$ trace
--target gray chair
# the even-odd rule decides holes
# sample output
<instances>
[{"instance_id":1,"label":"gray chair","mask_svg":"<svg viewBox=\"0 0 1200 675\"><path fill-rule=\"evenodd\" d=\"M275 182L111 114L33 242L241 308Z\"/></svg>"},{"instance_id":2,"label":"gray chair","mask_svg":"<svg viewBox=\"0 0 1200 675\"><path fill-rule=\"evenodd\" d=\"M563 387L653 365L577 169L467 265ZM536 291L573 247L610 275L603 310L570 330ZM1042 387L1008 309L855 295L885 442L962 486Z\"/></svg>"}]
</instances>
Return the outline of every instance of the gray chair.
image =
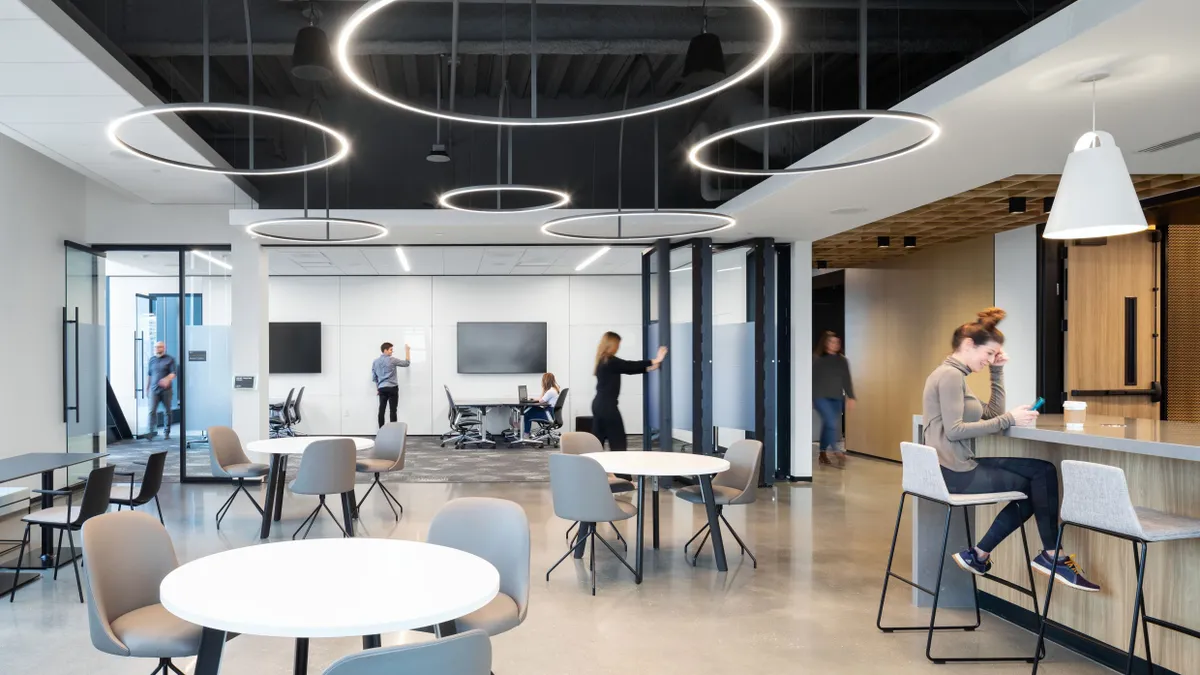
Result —
<instances>
[{"instance_id":1,"label":"gray chair","mask_svg":"<svg viewBox=\"0 0 1200 675\"><path fill-rule=\"evenodd\" d=\"M356 508L360 508L373 489L378 486L382 492L388 505L392 509L397 523L403 511L403 507L399 500L387 489L380 479L382 473L398 472L404 468L407 433L407 423L395 422L380 428L375 439L375 444L367 458L356 460L356 472L361 473L370 473L374 476L373 481ZM395 510L399 506L399 513Z\"/></svg>"},{"instance_id":2,"label":"gray chair","mask_svg":"<svg viewBox=\"0 0 1200 675\"><path fill-rule=\"evenodd\" d=\"M590 433L584 432L566 432L560 436L560 447L563 454L578 455L605 451L603 446L597 437ZM608 474L608 481L611 492L617 494L635 491L636 487L632 481ZM566 536L567 540L571 542L571 535L578 523L574 523L567 529ZM627 550L627 545L622 534L613 527L618 539Z\"/></svg>"},{"instance_id":3,"label":"gray chair","mask_svg":"<svg viewBox=\"0 0 1200 675\"><path fill-rule=\"evenodd\" d=\"M1133 673L1139 616L1145 645L1147 672L1155 673L1150 646L1149 624L1194 637L1200 637L1200 631L1147 615L1143 587L1149 543L1193 539L1200 539L1200 519L1133 505L1124 471L1116 467L1065 459L1060 467L1063 488L1060 525L1055 548L1060 551L1067 525L1130 541L1133 549L1137 582L1125 673ZM1040 660L1044 657L1044 638L1057 569L1051 571L1044 609L1042 613L1032 672L1036 674Z\"/></svg>"},{"instance_id":4,"label":"gray chair","mask_svg":"<svg viewBox=\"0 0 1200 675\"><path fill-rule=\"evenodd\" d=\"M89 520L83 527L83 551L87 562L86 583L89 627L92 643L100 651L117 656L158 659L158 666L151 675L184 674L172 664L172 659L195 656L199 650L202 628L176 617L160 605L159 588L162 580L179 565L171 540L164 527L148 514L130 511L105 514Z\"/></svg>"},{"instance_id":5,"label":"gray chair","mask_svg":"<svg viewBox=\"0 0 1200 675\"><path fill-rule=\"evenodd\" d=\"M528 608L530 577L530 532L528 519L521 506L512 501L490 498L460 498L449 502L435 515L429 527L427 542L467 552L484 559L496 567L500 574L500 586L498 595L482 608L455 620L455 632L481 629L491 637L523 624Z\"/></svg>"},{"instance_id":6,"label":"gray chair","mask_svg":"<svg viewBox=\"0 0 1200 675\"><path fill-rule=\"evenodd\" d=\"M70 555L75 575L80 603L85 602L73 534L81 529L87 521L106 512L108 508L115 468L111 465L92 470L89 474L78 506L73 505L73 493L70 489L52 490L32 490L33 493L67 498L67 504L33 512L21 520L26 524L18 556L14 585L10 594L10 603L14 601L17 592L16 581L20 576L25 551L29 544L32 525L59 530L59 534L53 579L57 579L58 567L62 557L62 539L65 532L70 545Z\"/></svg>"},{"instance_id":7,"label":"gray chair","mask_svg":"<svg viewBox=\"0 0 1200 675\"><path fill-rule=\"evenodd\" d=\"M334 520L344 537L352 536L351 512L353 505L352 497L355 485L356 450L353 440L346 438L335 438L315 441L308 445L302 456L296 479L288 485L294 494L319 496L319 504L301 524L291 538L296 538L301 529L305 529L303 539L307 537L321 510L325 510ZM346 527L341 524L326 503L326 495L340 494Z\"/></svg>"},{"instance_id":8,"label":"gray chair","mask_svg":"<svg viewBox=\"0 0 1200 675\"><path fill-rule=\"evenodd\" d=\"M560 518L580 523L580 532L568 550L547 572L546 579L561 562L574 553L581 557L584 548L590 540L591 593L596 594L595 554L595 542L598 538L632 574L636 574L623 557L601 536L597 533L595 525L599 522L612 522L629 519L637 514L637 508L629 503L616 500L611 492L607 475L602 466L592 458L566 454L552 454L549 459L549 465L554 513Z\"/></svg>"},{"instance_id":9,"label":"gray chair","mask_svg":"<svg viewBox=\"0 0 1200 675\"><path fill-rule=\"evenodd\" d=\"M235 482L235 489L216 514L217 530L239 492L247 496L261 516L264 510L245 487L245 480L264 480L268 475L270 470L269 465L251 462L244 450L239 437L232 428L221 426L212 426L207 430L210 441L212 472L215 477L231 477Z\"/></svg>"},{"instance_id":10,"label":"gray chair","mask_svg":"<svg viewBox=\"0 0 1200 675\"><path fill-rule=\"evenodd\" d=\"M739 544L741 552L752 559L753 567L758 567L756 558L724 516L723 511L724 506L749 504L756 501L757 494L756 489L760 471L763 445L761 441L745 439L733 442L723 456L731 465L730 469L715 476L712 481L713 490L718 517ZM704 499L699 486L687 486L676 490L676 496L693 504L704 504ZM699 536L704 536L691 559L691 564L695 566L700 553L711 533L707 520L697 533L685 544L684 551L686 559L688 546Z\"/></svg>"},{"instance_id":11,"label":"gray chair","mask_svg":"<svg viewBox=\"0 0 1200 675\"><path fill-rule=\"evenodd\" d=\"M114 476L126 476L130 479L128 486L122 485L114 485L110 495L110 504L116 504L119 512L124 506L134 507L146 505L152 500L155 504L160 522L165 525L158 497L158 492L161 488L167 454L166 450L158 452L151 453L147 459L142 481L139 485L134 480L135 472L115 472Z\"/></svg>"},{"instance_id":12,"label":"gray chair","mask_svg":"<svg viewBox=\"0 0 1200 675\"><path fill-rule=\"evenodd\" d=\"M492 661L490 640L484 632L476 630L428 642L393 647L369 649L346 656L333 663L324 671L324 675L391 675L401 673L410 673L417 675L489 675Z\"/></svg>"}]
</instances>

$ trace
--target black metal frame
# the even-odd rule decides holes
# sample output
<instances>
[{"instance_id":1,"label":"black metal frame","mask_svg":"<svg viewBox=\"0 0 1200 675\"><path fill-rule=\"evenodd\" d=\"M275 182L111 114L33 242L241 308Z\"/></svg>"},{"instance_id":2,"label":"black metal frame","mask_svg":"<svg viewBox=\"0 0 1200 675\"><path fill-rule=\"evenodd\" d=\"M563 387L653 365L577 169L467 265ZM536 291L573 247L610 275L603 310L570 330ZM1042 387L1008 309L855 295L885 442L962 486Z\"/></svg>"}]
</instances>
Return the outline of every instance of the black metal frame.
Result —
<instances>
[{"instance_id":1,"label":"black metal frame","mask_svg":"<svg viewBox=\"0 0 1200 675\"><path fill-rule=\"evenodd\" d=\"M778 334L776 322L777 290L777 255L774 241L771 237L756 240L748 260L748 270L754 273L747 286L753 301L747 308L752 314L747 318L755 322L754 355L756 367L754 376L755 426L753 437L762 442L764 460L761 464L759 484L764 487L771 487L775 480L775 468L778 464L777 453L777 432L779 413L778 392Z\"/></svg>"},{"instance_id":2,"label":"black metal frame","mask_svg":"<svg viewBox=\"0 0 1200 675\"><path fill-rule=\"evenodd\" d=\"M216 515L216 526L219 531L221 522L233 503L239 492L245 493L260 515L264 513L263 508L259 505L250 492L244 486L245 477L239 477L235 479L236 485L232 493L219 509Z\"/></svg>"},{"instance_id":3,"label":"black metal frame","mask_svg":"<svg viewBox=\"0 0 1200 675\"><path fill-rule=\"evenodd\" d=\"M1037 274L1038 306L1037 341L1040 346L1037 355L1037 390L1046 401L1043 412L1049 414L1062 414L1062 403L1066 399L1065 377L1065 301L1067 290L1066 262L1068 249L1062 241L1043 239L1045 225L1040 223L1037 227Z\"/></svg>"},{"instance_id":4,"label":"black metal frame","mask_svg":"<svg viewBox=\"0 0 1200 675\"><path fill-rule=\"evenodd\" d=\"M723 515L723 505L716 505L715 510L718 519L733 536L738 544L743 555L748 555L752 560L753 569L757 569L757 560L750 548L744 542L736 531ZM699 556L712 531L710 525L707 521L685 544L684 549L685 560L689 558L687 551L688 547L696 538L703 534L704 536L696 550L689 560L690 564L695 568Z\"/></svg>"},{"instance_id":5,"label":"black metal frame","mask_svg":"<svg viewBox=\"0 0 1200 675\"><path fill-rule=\"evenodd\" d=\"M388 490L381 480L381 472L373 472L374 478L368 489L361 499L356 504L354 510L354 516L358 518L358 511L373 489L378 486L384 495L385 500L393 511L396 522L399 522L400 516L404 511L403 506L395 495ZM396 511L396 507L399 507L399 512Z\"/></svg>"},{"instance_id":6,"label":"black metal frame","mask_svg":"<svg viewBox=\"0 0 1200 675\"><path fill-rule=\"evenodd\" d=\"M344 538L351 536L339 521L337 517L328 506L326 502L326 495L318 495L319 501L317 506L301 523L291 538L295 540L301 529L305 529L304 535L301 539L306 539L320 512L323 508L334 521ZM347 522L352 522L351 519L352 506L347 504L347 493L341 493L342 500L343 516Z\"/></svg>"},{"instance_id":7,"label":"black metal frame","mask_svg":"<svg viewBox=\"0 0 1200 675\"><path fill-rule=\"evenodd\" d=\"M60 565L56 563L61 560L62 539L64 531L67 535L71 553L70 557L74 572L80 604L85 602L83 592L77 551L72 533L80 529L70 518L73 505L73 491L69 489L38 489L31 492L51 498L65 496L67 500L66 511L66 520L62 523L54 523L40 522L36 523L42 528L43 533L55 529L59 530L58 545L55 554L53 579L57 580L58 572ZM14 582L9 595L10 603L14 603L17 590L21 585L19 581L23 567L26 548L31 546L31 528L34 522L26 522L14 575ZM47 551L43 550L43 556Z\"/></svg>"},{"instance_id":8,"label":"black metal frame","mask_svg":"<svg viewBox=\"0 0 1200 675\"><path fill-rule=\"evenodd\" d=\"M775 389L777 417L776 424L776 445L774 475L776 480L789 480L792 445L792 400L791 396L792 376L791 368L792 354L792 265L790 244L775 244L776 256L776 385ZM764 469L769 463L764 460Z\"/></svg>"},{"instance_id":9,"label":"black metal frame","mask_svg":"<svg viewBox=\"0 0 1200 675\"><path fill-rule=\"evenodd\" d=\"M692 410L692 445L694 454L715 455L717 450L713 419L712 399L713 321L713 281L712 240L707 238L691 240L692 322Z\"/></svg>"},{"instance_id":10,"label":"black metal frame","mask_svg":"<svg viewBox=\"0 0 1200 675\"><path fill-rule=\"evenodd\" d=\"M655 267L658 275L658 293L657 308L659 331L659 344L671 348L671 332L670 327L671 305L670 255L672 247L670 241L665 239L654 242ZM674 446L673 437L671 380L673 368L673 360L668 358L660 365L658 378L659 388L659 450L672 451ZM650 345L643 347L651 354Z\"/></svg>"},{"instance_id":11,"label":"black metal frame","mask_svg":"<svg viewBox=\"0 0 1200 675\"><path fill-rule=\"evenodd\" d=\"M591 575L591 595L596 596L595 542L598 538L620 562L627 569L637 578L637 573L609 542L597 533L596 522L581 522L580 528L566 553L555 562L546 572L546 581L548 582L551 574L567 557L573 554L576 559L581 559L585 547L590 548L589 568Z\"/></svg>"},{"instance_id":12,"label":"black metal frame","mask_svg":"<svg viewBox=\"0 0 1200 675\"><path fill-rule=\"evenodd\" d=\"M936 664L963 662L1020 662L1035 663L1034 657L945 657L932 655L933 634L939 630L960 630L972 632L981 626L981 614L979 606L977 576L993 581L1032 598L1035 611L1038 604L1032 568L1028 563L1029 588L1022 587L1008 580L989 574L977 575L972 573L972 596L975 612L975 625L936 626L936 619L953 513L956 508L963 508L966 540L968 549L976 545L971 529L970 518L965 505L961 506L904 490L901 497L881 595L876 624L878 629L886 633L901 631L928 631L925 654L928 660ZM945 522L935 584L932 590L891 571L905 504L909 495L915 498L946 506ZM934 597L928 625L885 626L882 621L888 587L891 577ZM1020 529L1026 560L1031 561L1026 531L1023 525ZM1039 654L1044 658L1044 646L1039 642Z\"/></svg>"}]
</instances>

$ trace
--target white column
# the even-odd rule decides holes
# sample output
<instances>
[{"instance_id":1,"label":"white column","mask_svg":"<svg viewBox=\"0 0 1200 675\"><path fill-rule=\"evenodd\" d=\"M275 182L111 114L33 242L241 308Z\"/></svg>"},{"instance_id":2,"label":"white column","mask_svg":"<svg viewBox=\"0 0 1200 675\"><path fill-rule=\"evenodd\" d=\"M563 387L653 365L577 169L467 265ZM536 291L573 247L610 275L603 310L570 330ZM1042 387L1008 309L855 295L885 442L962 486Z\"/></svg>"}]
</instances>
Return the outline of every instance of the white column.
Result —
<instances>
[{"instance_id":1,"label":"white column","mask_svg":"<svg viewBox=\"0 0 1200 675\"><path fill-rule=\"evenodd\" d=\"M257 387L253 390L234 390L232 398L232 426L243 443L267 438L269 393L268 378L268 262L266 251L247 235L239 231L234 235L232 245L232 315L231 320L232 348L232 371L235 376L255 376Z\"/></svg>"},{"instance_id":2,"label":"white column","mask_svg":"<svg viewBox=\"0 0 1200 675\"><path fill-rule=\"evenodd\" d=\"M813 475L812 466L812 361L810 357L812 333L812 243L808 241L796 241L791 244L791 301L791 359L792 363L791 384L792 419L791 436L792 441L790 475L795 478L811 479Z\"/></svg>"}]
</instances>

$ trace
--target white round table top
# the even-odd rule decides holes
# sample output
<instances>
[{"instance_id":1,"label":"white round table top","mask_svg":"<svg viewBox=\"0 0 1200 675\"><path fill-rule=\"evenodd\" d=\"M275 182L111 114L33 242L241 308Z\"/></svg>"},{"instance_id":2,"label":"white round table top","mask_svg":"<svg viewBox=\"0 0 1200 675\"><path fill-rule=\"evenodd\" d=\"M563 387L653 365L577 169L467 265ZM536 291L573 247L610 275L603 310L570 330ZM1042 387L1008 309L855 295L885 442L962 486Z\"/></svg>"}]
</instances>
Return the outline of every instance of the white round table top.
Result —
<instances>
[{"instance_id":1,"label":"white round table top","mask_svg":"<svg viewBox=\"0 0 1200 675\"><path fill-rule=\"evenodd\" d=\"M499 573L493 565L480 557L455 549L414 541L362 538L339 538L267 543L225 551L190 562L169 573L160 586L160 601L168 611L184 620L205 627L232 632L274 637L311 638L361 636L415 629L456 619L487 605L499 592Z\"/></svg>"},{"instance_id":2,"label":"white round table top","mask_svg":"<svg viewBox=\"0 0 1200 675\"><path fill-rule=\"evenodd\" d=\"M607 452L586 453L582 455L594 459L600 463L606 472L639 476L688 476L713 475L729 470L731 465L727 460L716 457L680 452L646 451L623 451Z\"/></svg>"},{"instance_id":3,"label":"white round table top","mask_svg":"<svg viewBox=\"0 0 1200 675\"><path fill-rule=\"evenodd\" d=\"M309 445L316 441L343 438L349 438L355 443L356 451L367 450L374 447L374 440L369 438L353 437L321 436L301 436L297 437L283 437L267 439L250 442L246 447L247 451L266 454L302 454Z\"/></svg>"}]
</instances>

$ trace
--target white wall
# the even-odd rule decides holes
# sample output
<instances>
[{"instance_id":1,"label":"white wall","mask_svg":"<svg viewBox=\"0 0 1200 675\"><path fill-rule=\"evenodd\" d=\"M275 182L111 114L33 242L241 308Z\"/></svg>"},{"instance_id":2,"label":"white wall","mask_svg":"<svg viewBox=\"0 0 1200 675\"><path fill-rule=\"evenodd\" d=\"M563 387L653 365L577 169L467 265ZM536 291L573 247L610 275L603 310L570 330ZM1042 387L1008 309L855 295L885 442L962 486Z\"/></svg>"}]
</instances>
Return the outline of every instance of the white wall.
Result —
<instances>
[{"instance_id":1,"label":"white wall","mask_svg":"<svg viewBox=\"0 0 1200 675\"><path fill-rule=\"evenodd\" d=\"M238 229L229 224L229 209L249 206L244 200L240 205L234 202L234 187L230 185L230 202L226 204L198 205L162 205L135 201L88 180L85 192L86 208L86 240L94 244L165 244L169 245L192 244L231 244ZM179 180L187 180L185 171Z\"/></svg>"},{"instance_id":2,"label":"white wall","mask_svg":"<svg viewBox=\"0 0 1200 675\"><path fill-rule=\"evenodd\" d=\"M270 375L270 397L283 399L291 388L305 386L302 431L315 434L373 434L376 428L377 395L369 371L383 341L394 342L399 356L406 341L413 347L412 366L398 371L400 388L399 418L408 422L413 435L439 434L447 428L448 405L442 385L449 386L457 399L515 396L517 385L526 384L532 393L540 392L539 375L464 375L457 372L456 323L470 321L547 322L547 366L563 387L571 387L564 414L569 429L577 415L589 415L594 390L593 363L596 345L602 332L613 329L624 337L621 353L624 358L641 358L641 279L635 276L511 277L271 277L269 284L269 317L272 322L319 321L322 325L322 373L313 375ZM623 388L620 407L629 430L641 429L642 394L640 383L630 377Z\"/></svg>"},{"instance_id":3,"label":"white wall","mask_svg":"<svg viewBox=\"0 0 1200 675\"><path fill-rule=\"evenodd\" d=\"M1005 368L1006 400L1010 408L1023 404L1032 404L1038 396L1036 379L1038 350L1037 337L1037 250L1038 242L1036 225L995 234L994 262L995 286L995 306L1005 309L1008 314L1001 327L1005 337L1005 349L1011 361Z\"/></svg>"}]
</instances>

